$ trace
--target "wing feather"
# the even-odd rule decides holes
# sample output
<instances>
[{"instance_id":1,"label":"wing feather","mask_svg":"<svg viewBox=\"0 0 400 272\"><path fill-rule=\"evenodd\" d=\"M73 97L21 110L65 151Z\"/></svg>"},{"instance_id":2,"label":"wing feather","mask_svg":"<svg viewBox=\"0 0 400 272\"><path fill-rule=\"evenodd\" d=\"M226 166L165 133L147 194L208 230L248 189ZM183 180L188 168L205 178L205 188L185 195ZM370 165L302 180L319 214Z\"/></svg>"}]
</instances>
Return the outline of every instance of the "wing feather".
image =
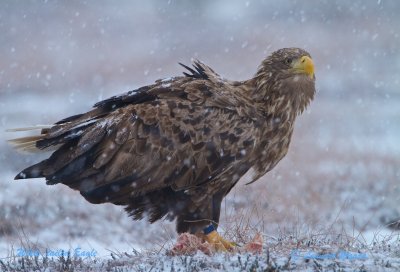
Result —
<instances>
[{"instance_id":1,"label":"wing feather","mask_svg":"<svg viewBox=\"0 0 400 272\"><path fill-rule=\"evenodd\" d=\"M158 207L150 207L143 196L147 195L157 197L157 191L169 190L176 192L191 191L210 182L215 182L227 171L240 164L243 159L250 154L253 146L244 143L253 139L252 129L255 116L247 116L248 111L239 111L246 101L242 100L239 92L232 87L229 82L223 80L212 69L200 62L195 62L193 69L183 65L191 74L186 77L172 78L167 84L163 81L97 103L92 111L67 118L60 121L38 138L23 142L29 145L35 142L37 147L42 148L61 145L48 159L24 170L15 178L45 177L49 184L62 183L81 192L86 199L93 203L111 202L116 204L127 205L130 199L136 198L139 204L129 211L134 216L141 217L145 209L153 209L152 221L165 215L168 210ZM247 155L243 155L243 149Z\"/></svg>"}]
</instances>

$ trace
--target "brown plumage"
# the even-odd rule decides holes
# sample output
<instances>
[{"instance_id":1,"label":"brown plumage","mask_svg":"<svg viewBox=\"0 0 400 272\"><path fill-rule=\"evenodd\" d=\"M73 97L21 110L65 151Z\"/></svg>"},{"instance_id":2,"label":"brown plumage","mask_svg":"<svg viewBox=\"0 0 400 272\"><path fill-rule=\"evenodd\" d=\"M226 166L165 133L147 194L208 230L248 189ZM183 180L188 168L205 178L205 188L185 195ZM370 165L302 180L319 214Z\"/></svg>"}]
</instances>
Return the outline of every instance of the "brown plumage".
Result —
<instances>
[{"instance_id":1,"label":"brown plumage","mask_svg":"<svg viewBox=\"0 0 400 272\"><path fill-rule=\"evenodd\" d=\"M200 61L195 61L192 68L183 65L187 70L182 76L161 80L133 91L98 102L91 111L64 119L47 128L42 128L41 135L13 140L15 144L22 149L56 149L49 158L24 170L17 175L16 179L45 177L48 184L62 183L78 191L91 203L112 203L125 206L126 211L136 220L147 216L150 223L163 218L176 219L178 232L197 232L212 222L216 225L219 220L221 201L244 174L252 168L254 172L253 182L272 169L287 153L296 117L303 111L315 95L315 81L313 64L309 54L304 50L296 48L285 48L275 52L263 61L254 78L244 81L229 81L224 79Z\"/></svg>"}]
</instances>

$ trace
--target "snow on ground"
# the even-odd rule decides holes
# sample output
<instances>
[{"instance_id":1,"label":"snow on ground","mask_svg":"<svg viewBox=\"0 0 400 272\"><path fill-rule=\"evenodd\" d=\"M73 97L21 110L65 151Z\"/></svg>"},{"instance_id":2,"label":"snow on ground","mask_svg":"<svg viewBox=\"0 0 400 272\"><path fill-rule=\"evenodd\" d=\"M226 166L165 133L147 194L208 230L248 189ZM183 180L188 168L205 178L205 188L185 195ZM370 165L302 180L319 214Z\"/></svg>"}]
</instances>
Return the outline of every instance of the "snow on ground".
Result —
<instances>
[{"instance_id":1,"label":"snow on ground","mask_svg":"<svg viewBox=\"0 0 400 272\"><path fill-rule=\"evenodd\" d=\"M327 1L313 4L293 1L263 2L225 0L181 3L174 1L119 2L118 6L107 2L92 4L57 2L1 2L0 7L0 51L2 58L0 65L0 185L0 260L7 265L18 264L18 258L14 258L19 249L60 250L95 250L97 256L85 260L84 264L95 270L117 267L120 271L185 269L190 270L245 270L269 268L318 270L325 269L371 270L400 269L399 228L387 228L390 224L400 219L400 140L400 80L399 2L393 1ZM47 155L19 155L6 143L7 139L25 135L5 132L9 128L50 124L67 116L86 111L99 100L152 82L157 79L179 75L182 71L177 62L189 63L192 57L203 60L226 78L243 79L252 76L263 57L276 48L298 46L308 49L315 60L318 93L310 108L298 120L289 153L276 168L254 184L246 186L246 176L223 202L221 229L225 236L240 243L248 242L258 231L264 235L265 246L262 255L221 254L211 257L201 255L178 257L165 256L165 251L172 246L176 238L173 222L160 222L150 225L144 221L133 222L124 212L122 207L88 204L79 194L61 185L47 186L42 179L14 182L13 177L22 169ZM342 251L352 254L367 254L367 259L355 258L351 260L338 257ZM298 259L291 258L294 250L299 250ZM60 260L53 263L54 267L67 264Z\"/></svg>"}]
</instances>

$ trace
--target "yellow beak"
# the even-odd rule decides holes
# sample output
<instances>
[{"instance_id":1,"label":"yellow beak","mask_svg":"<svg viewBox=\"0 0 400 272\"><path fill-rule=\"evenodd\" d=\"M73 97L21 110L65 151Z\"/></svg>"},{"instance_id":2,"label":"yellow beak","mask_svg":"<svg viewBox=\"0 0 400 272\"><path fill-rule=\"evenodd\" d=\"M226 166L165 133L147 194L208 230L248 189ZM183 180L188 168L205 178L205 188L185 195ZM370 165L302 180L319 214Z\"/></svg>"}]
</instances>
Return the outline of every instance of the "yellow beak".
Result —
<instances>
[{"instance_id":1,"label":"yellow beak","mask_svg":"<svg viewBox=\"0 0 400 272\"><path fill-rule=\"evenodd\" d=\"M305 73L308 75L312 78L314 77L314 64L311 58L307 56L302 56L298 61L294 63L293 68L298 71L301 72Z\"/></svg>"}]
</instances>

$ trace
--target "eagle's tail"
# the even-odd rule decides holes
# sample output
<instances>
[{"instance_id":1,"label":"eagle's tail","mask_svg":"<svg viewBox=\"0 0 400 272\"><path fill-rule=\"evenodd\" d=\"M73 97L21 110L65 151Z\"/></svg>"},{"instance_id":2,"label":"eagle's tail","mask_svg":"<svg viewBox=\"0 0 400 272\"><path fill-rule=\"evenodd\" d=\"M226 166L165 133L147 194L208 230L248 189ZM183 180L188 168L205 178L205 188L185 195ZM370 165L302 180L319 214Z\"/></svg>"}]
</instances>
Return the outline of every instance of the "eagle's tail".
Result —
<instances>
[{"instance_id":1,"label":"eagle's tail","mask_svg":"<svg viewBox=\"0 0 400 272\"><path fill-rule=\"evenodd\" d=\"M49 125L38 125L38 126L19 128L12 129L8 129L7 132L23 132L37 130L41 129L40 135L36 135L17 138L8 140L8 141L13 147L19 151L23 152L36 153L50 151L50 148L46 149L41 149L37 147L37 142L43 140L46 136L49 130L53 126ZM22 179L43 177L41 169L43 163L41 162L30 167L19 173L14 179Z\"/></svg>"},{"instance_id":2,"label":"eagle's tail","mask_svg":"<svg viewBox=\"0 0 400 272\"><path fill-rule=\"evenodd\" d=\"M28 127L22 128L8 129L7 132L20 132L36 130L41 129L41 134L39 135L30 136L12 139L8 140L9 143L15 148L19 151L26 152L36 153L49 151L49 149L39 149L36 145L37 142L44 139L45 138L48 131L51 127L51 125L42 125L38 126Z\"/></svg>"},{"instance_id":3,"label":"eagle's tail","mask_svg":"<svg viewBox=\"0 0 400 272\"><path fill-rule=\"evenodd\" d=\"M44 137L44 135L35 135L37 136L32 136L24 137L8 140L8 141L13 147L19 151L23 151L35 153L37 152L44 151L36 147L36 142L43 139Z\"/></svg>"}]
</instances>

